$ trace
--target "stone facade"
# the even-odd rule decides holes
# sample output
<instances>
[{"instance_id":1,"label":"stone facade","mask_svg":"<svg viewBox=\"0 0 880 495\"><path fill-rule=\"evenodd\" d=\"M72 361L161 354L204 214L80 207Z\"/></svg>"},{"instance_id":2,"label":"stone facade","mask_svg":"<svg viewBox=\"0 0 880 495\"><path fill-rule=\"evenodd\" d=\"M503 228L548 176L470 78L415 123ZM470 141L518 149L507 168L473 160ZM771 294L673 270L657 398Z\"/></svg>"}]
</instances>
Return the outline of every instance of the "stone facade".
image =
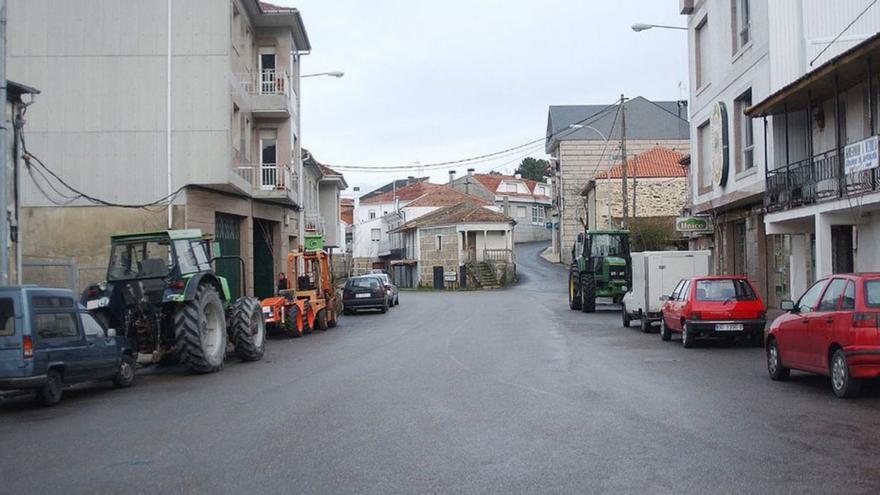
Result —
<instances>
[{"instance_id":1,"label":"stone facade","mask_svg":"<svg viewBox=\"0 0 880 495\"><path fill-rule=\"evenodd\" d=\"M444 272L450 271L459 272L459 249L458 234L455 227L421 227L419 231L419 244L420 248L419 267L419 285L423 287L433 287L433 270L435 266L443 266ZM440 241L440 250L437 249L437 236L441 236Z\"/></svg>"},{"instance_id":2,"label":"stone facade","mask_svg":"<svg viewBox=\"0 0 880 495\"><path fill-rule=\"evenodd\" d=\"M637 217L671 217L679 215L687 203L687 186L688 182L686 177L662 177L658 178L638 178L636 191ZM609 199L612 220L622 218L622 179L597 179L594 186L587 192L587 203L590 209L589 228L604 228L609 225L608 221ZM628 200L629 214L632 214L632 182L628 181Z\"/></svg>"},{"instance_id":3,"label":"stone facade","mask_svg":"<svg viewBox=\"0 0 880 495\"><path fill-rule=\"evenodd\" d=\"M585 218L585 203L582 191L587 184L597 173L605 171L618 160L614 157L619 153L617 143L609 143L606 149L604 140L564 140L559 143L557 152L559 160L558 184L555 192L560 212L560 230L556 233L562 256L562 262L566 264L571 263L570 249L576 239L578 233L584 230L580 220ZM684 153L689 153L691 143L686 138L659 140L627 140L627 156L631 157L657 146L665 147ZM603 148L605 153L603 158Z\"/></svg>"}]
</instances>

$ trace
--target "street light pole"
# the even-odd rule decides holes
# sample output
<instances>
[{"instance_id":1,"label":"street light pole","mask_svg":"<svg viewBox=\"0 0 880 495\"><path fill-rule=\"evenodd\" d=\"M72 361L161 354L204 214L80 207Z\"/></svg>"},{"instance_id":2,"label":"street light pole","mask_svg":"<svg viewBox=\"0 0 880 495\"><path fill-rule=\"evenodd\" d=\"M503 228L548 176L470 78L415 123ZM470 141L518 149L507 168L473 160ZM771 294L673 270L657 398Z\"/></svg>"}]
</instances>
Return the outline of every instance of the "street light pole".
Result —
<instances>
[{"instance_id":1,"label":"street light pole","mask_svg":"<svg viewBox=\"0 0 880 495\"><path fill-rule=\"evenodd\" d=\"M664 25L651 24L638 23L631 25L632 31L639 32L655 28L662 29L678 30L682 30L687 31L687 27Z\"/></svg>"}]
</instances>

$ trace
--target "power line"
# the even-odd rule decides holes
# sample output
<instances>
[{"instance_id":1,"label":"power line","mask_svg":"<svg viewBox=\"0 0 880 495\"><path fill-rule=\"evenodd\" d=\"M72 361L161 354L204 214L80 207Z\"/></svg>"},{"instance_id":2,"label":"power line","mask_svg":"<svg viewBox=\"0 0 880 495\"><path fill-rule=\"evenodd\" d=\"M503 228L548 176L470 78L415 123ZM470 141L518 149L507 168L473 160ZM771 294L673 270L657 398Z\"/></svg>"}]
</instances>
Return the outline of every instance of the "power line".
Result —
<instances>
[{"instance_id":1,"label":"power line","mask_svg":"<svg viewBox=\"0 0 880 495\"><path fill-rule=\"evenodd\" d=\"M815 58L811 60L809 65L812 66L816 60L818 60L831 46L833 44L851 27L872 7L878 2L878 0L874 0L869 4L867 5L863 11L859 14L836 36L817 54Z\"/></svg>"}]
</instances>

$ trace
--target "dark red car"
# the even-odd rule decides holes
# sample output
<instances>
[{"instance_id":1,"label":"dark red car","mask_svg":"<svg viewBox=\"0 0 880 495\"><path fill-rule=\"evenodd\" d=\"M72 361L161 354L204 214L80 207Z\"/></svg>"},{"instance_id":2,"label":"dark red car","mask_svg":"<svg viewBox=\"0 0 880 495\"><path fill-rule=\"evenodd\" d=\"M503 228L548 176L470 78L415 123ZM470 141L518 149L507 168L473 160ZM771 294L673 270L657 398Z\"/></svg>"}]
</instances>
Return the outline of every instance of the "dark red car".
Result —
<instances>
[{"instance_id":1,"label":"dark red car","mask_svg":"<svg viewBox=\"0 0 880 495\"><path fill-rule=\"evenodd\" d=\"M880 377L880 277L880 273L834 275L816 282L795 303L789 300L783 301L781 308L787 312L776 319L771 325L766 344L768 370L771 380L783 380L789 377L791 368L831 376L832 391L839 397L852 397L859 394L862 379Z\"/></svg>"},{"instance_id":2,"label":"dark red car","mask_svg":"<svg viewBox=\"0 0 880 495\"><path fill-rule=\"evenodd\" d=\"M703 276L681 280L661 308L661 316L660 335L662 340L669 341L673 332L682 334L682 343L685 348L692 348L697 338L736 339L748 339L754 346L763 346L766 317L766 307L749 280L745 277L731 276Z\"/></svg>"}]
</instances>

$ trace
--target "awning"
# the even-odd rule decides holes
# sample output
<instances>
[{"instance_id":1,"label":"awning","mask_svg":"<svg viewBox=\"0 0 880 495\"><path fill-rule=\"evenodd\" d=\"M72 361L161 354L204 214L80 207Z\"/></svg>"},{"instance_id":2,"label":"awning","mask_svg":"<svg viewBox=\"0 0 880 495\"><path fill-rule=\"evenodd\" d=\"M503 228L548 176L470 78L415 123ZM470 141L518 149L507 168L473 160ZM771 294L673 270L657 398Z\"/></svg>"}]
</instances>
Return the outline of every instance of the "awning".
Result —
<instances>
[{"instance_id":1,"label":"awning","mask_svg":"<svg viewBox=\"0 0 880 495\"><path fill-rule=\"evenodd\" d=\"M776 92L760 102L747 109L745 113L752 118L781 114L787 109L789 112L806 109L808 105L808 91L813 102L820 102L832 98L835 93L835 75L838 79L839 89L842 91L866 81L868 76L868 60L872 63L872 77L876 77L880 63L880 32L847 51L835 57Z\"/></svg>"},{"instance_id":2,"label":"awning","mask_svg":"<svg viewBox=\"0 0 880 495\"><path fill-rule=\"evenodd\" d=\"M393 266L398 265L415 265L419 262L417 260L409 259L403 259L401 260L393 260L389 263Z\"/></svg>"}]
</instances>

